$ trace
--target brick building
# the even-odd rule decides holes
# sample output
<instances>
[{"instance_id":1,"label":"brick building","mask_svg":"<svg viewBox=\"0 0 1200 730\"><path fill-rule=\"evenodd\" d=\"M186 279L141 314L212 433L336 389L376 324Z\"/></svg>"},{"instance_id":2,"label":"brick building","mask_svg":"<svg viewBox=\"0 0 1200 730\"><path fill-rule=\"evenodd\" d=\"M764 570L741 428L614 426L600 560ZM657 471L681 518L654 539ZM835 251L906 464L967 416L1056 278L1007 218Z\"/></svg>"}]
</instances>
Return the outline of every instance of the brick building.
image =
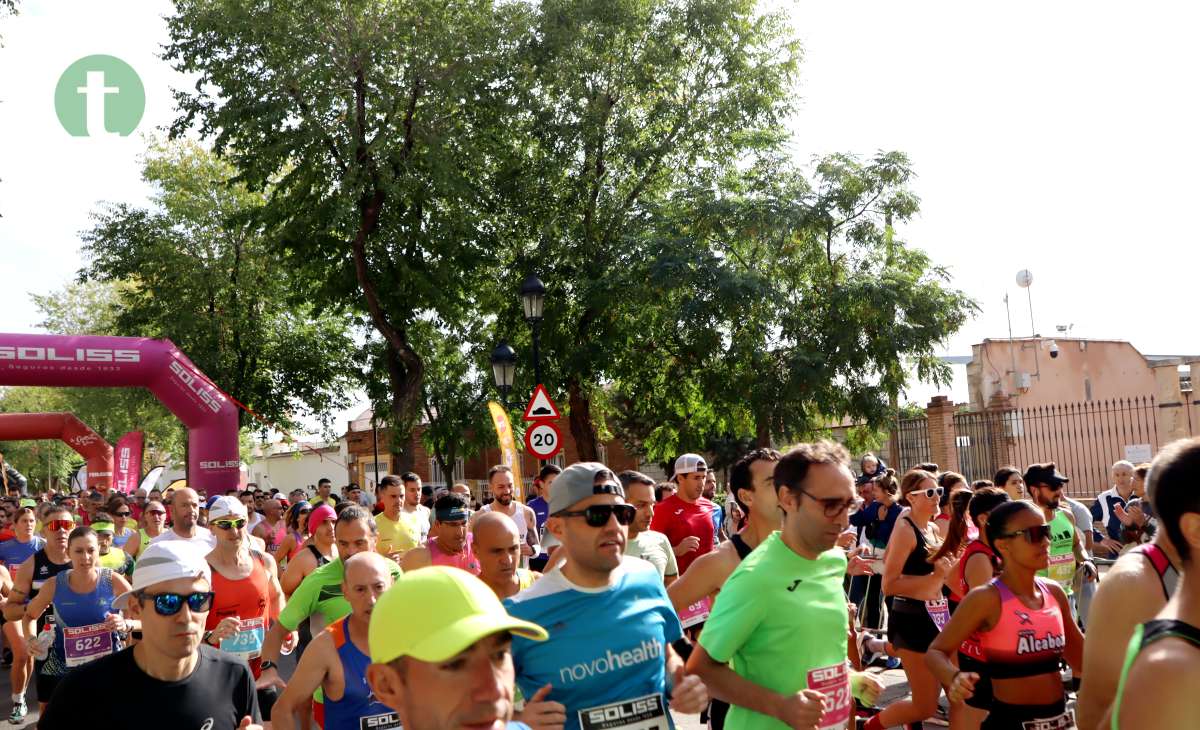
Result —
<instances>
[{"instance_id":1,"label":"brick building","mask_svg":"<svg viewBox=\"0 0 1200 730\"><path fill-rule=\"evenodd\" d=\"M353 421L349 422L345 437L348 470L351 480L365 487L374 488L376 458L379 476L399 471L391 453L391 430L384 427L372 430L371 410L367 409ZM414 456L414 471L421 476L423 483L438 486L461 481L471 486L476 498L481 500L488 495L486 491L486 477L488 469L501 461L498 447L491 447L469 458L459 458L449 478L441 473L436 461L426 449L421 438L423 425L418 425L413 433L411 449ZM601 444L599 458L615 472L631 469L644 469L638 458L629 454L618 440L611 440ZM555 422L562 436L563 449L552 461L560 466L565 466L578 460L578 451L565 417ZM526 453L522 453L520 470L527 489L538 469L538 460Z\"/></svg>"}]
</instances>

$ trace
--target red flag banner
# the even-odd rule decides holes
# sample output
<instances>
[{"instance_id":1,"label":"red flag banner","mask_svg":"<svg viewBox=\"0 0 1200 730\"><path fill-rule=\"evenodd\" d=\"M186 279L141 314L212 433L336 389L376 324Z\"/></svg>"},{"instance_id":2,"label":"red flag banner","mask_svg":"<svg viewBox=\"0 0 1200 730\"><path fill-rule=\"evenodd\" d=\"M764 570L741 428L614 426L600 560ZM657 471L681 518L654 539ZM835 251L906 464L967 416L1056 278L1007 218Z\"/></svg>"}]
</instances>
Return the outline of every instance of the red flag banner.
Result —
<instances>
[{"instance_id":1,"label":"red flag banner","mask_svg":"<svg viewBox=\"0 0 1200 730\"><path fill-rule=\"evenodd\" d=\"M121 437L114 448L114 471L113 488L121 494L130 494L137 488L141 475L144 441L143 432L130 432Z\"/></svg>"}]
</instances>

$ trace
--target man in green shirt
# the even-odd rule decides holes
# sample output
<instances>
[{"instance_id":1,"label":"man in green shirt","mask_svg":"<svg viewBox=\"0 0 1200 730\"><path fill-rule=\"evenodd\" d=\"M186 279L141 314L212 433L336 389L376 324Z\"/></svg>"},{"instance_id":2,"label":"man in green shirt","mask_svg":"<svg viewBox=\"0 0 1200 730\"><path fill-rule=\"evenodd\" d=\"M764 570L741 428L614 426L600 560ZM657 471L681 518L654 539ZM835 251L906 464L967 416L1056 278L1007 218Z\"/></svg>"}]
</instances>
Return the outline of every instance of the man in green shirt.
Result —
<instances>
[{"instance_id":1,"label":"man in green shirt","mask_svg":"<svg viewBox=\"0 0 1200 730\"><path fill-rule=\"evenodd\" d=\"M261 655L264 661L263 678L267 677L267 671L274 672L274 664L278 661L282 644L288 633L297 630L300 624L314 614L319 614L325 625L329 625L349 614L352 608L343 595L344 561L357 553L375 551L378 534L374 520L368 511L356 504L343 509L334 526L335 539L339 557L306 576L290 597L287 603L265 637ZM384 558L395 581L403 572L394 561ZM276 675L267 679L275 680Z\"/></svg>"},{"instance_id":2,"label":"man in green shirt","mask_svg":"<svg viewBox=\"0 0 1200 730\"><path fill-rule=\"evenodd\" d=\"M854 695L872 703L882 686L870 676L851 672L847 660L848 611L842 585L847 565L845 553L835 547L836 538L848 527L848 516L857 504L847 450L835 443L824 441L800 445L779 460L774 472L775 487L784 517L781 532L772 533L743 561L724 584L688 664L688 670L700 676L712 695L732 704L724 725L731 730L760 730L790 728L844 729L853 721Z\"/></svg>"}]
</instances>

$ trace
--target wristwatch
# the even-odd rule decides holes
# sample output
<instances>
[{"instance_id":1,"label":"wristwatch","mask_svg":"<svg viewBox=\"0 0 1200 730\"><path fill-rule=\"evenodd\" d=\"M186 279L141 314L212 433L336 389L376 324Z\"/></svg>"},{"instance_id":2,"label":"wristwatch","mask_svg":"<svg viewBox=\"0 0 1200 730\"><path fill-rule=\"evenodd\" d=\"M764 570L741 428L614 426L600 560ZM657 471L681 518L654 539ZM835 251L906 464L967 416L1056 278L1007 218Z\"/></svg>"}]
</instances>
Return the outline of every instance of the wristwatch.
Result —
<instances>
[{"instance_id":1,"label":"wristwatch","mask_svg":"<svg viewBox=\"0 0 1200 730\"><path fill-rule=\"evenodd\" d=\"M213 635L214 631L205 631L202 636L202 643L206 644L210 644L210 640Z\"/></svg>"},{"instance_id":2,"label":"wristwatch","mask_svg":"<svg viewBox=\"0 0 1200 730\"><path fill-rule=\"evenodd\" d=\"M277 668L277 665L273 662L269 660L263 660L260 664L261 670L265 670L270 669Z\"/></svg>"}]
</instances>

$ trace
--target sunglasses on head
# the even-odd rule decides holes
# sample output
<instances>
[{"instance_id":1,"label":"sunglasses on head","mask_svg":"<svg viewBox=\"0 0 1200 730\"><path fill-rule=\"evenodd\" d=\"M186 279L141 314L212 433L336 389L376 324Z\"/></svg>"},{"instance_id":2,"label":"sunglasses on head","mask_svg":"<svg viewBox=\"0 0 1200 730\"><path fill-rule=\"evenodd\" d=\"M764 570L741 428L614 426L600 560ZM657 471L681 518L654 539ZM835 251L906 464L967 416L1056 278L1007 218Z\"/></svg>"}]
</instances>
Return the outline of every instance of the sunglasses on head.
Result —
<instances>
[{"instance_id":1,"label":"sunglasses on head","mask_svg":"<svg viewBox=\"0 0 1200 730\"><path fill-rule=\"evenodd\" d=\"M236 518L231 520L221 519L210 522L210 524L223 530L241 529L246 524L247 520L243 518Z\"/></svg>"},{"instance_id":2,"label":"sunglasses on head","mask_svg":"<svg viewBox=\"0 0 1200 730\"><path fill-rule=\"evenodd\" d=\"M1023 536L1026 542L1030 544L1037 544L1051 539L1051 529L1049 524L1042 524L1007 533L1000 535L1000 538L1007 538Z\"/></svg>"},{"instance_id":3,"label":"sunglasses on head","mask_svg":"<svg viewBox=\"0 0 1200 730\"><path fill-rule=\"evenodd\" d=\"M608 524L609 520L615 515L619 525L630 525L636 516L636 508L631 505L609 505L594 505L581 510L559 512L556 516L565 517L583 517L587 525L591 527L602 527Z\"/></svg>"},{"instance_id":4,"label":"sunglasses on head","mask_svg":"<svg viewBox=\"0 0 1200 730\"><path fill-rule=\"evenodd\" d=\"M46 528L52 531L62 530L65 531L70 531L75 527L75 523L73 520L65 519L58 519L50 521L46 524Z\"/></svg>"},{"instance_id":5,"label":"sunglasses on head","mask_svg":"<svg viewBox=\"0 0 1200 730\"><path fill-rule=\"evenodd\" d=\"M210 610L214 596L214 592L196 592L188 594L167 593L150 594L142 591L133 594L141 600L152 600L154 609L157 614L164 616L172 616L178 613L186 602L191 612L196 613L206 612Z\"/></svg>"}]
</instances>

